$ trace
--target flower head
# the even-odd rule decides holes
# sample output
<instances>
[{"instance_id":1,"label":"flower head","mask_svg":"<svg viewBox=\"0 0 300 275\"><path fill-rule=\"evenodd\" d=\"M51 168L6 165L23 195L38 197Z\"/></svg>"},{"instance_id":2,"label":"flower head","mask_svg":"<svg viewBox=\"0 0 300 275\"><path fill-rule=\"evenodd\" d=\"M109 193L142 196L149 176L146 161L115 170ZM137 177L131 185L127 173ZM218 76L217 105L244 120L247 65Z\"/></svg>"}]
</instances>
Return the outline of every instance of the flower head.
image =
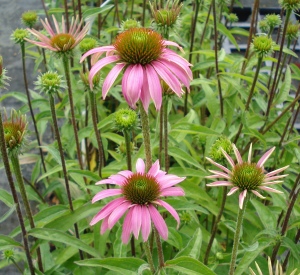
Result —
<instances>
[{"instance_id":1,"label":"flower head","mask_svg":"<svg viewBox=\"0 0 300 275\"><path fill-rule=\"evenodd\" d=\"M232 151L232 144L230 140L225 136L222 136L216 140L212 146L210 152L210 157L215 161L221 161L225 160L225 157L222 151L224 150L227 154L230 154Z\"/></svg>"},{"instance_id":2,"label":"flower head","mask_svg":"<svg viewBox=\"0 0 300 275\"><path fill-rule=\"evenodd\" d=\"M163 40L159 34L152 30L144 28L132 28L118 35L114 44L110 46L99 47L89 51L81 57L81 62L88 56L93 55L92 62L97 61L90 70L89 79L91 89L93 88L93 84L92 80L98 71L99 71L105 66L111 63L116 63L109 73L104 81L102 89L102 94L104 99L118 76L124 68L124 74L122 80L122 91L125 99L131 108L135 109L137 101L141 100L145 110L147 111L152 97L157 110L160 109L162 101L162 89L160 79L163 79L178 96L181 96L183 92L181 84L185 85L189 89L190 82L192 78L192 73L190 69L191 64L173 51L165 47L168 46L175 46L181 49L179 45L170 41ZM106 57L99 60L97 59L106 51Z\"/></svg>"},{"instance_id":3,"label":"flower head","mask_svg":"<svg viewBox=\"0 0 300 275\"><path fill-rule=\"evenodd\" d=\"M299 35L299 27L300 27L299 23L294 24L291 22L289 22L287 28L286 35L289 41L298 39Z\"/></svg>"},{"instance_id":4,"label":"flower head","mask_svg":"<svg viewBox=\"0 0 300 275\"><path fill-rule=\"evenodd\" d=\"M23 23L26 27L32 28L36 23L38 19L37 13L34 11L28 11L23 13L21 18Z\"/></svg>"},{"instance_id":5,"label":"flower head","mask_svg":"<svg viewBox=\"0 0 300 275\"><path fill-rule=\"evenodd\" d=\"M279 0L279 4L286 10L290 10L297 11L299 8L300 10L300 0Z\"/></svg>"},{"instance_id":6,"label":"flower head","mask_svg":"<svg viewBox=\"0 0 300 275\"><path fill-rule=\"evenodd\" d=\"M239 18L238 17L235 13L231 13L226 16L229 22L231 23L238 22Z\"/></svg>"},{"instance_id":7,"label":"flower head","mask_svg":"<svg viewBox=\"0 0 300 275\"><path fill-rule=\"evenodd\" d=\"M137 114L134 110L128 109L119 109L115 114L114 120L115 124L115 127L120 131L129 131L134 129L137 128L137 124L138 120Z\"/></svg>"},{"instance_id":8,"label":"flower head","mask_svg":"<svg viewBox=\"0 0 300 275\"><path fill-rule=\"evenodd\" d=\"M276 14L270 14L266 15L265 19L264 19L270 28L272 28L272 29L280 25L281 25L282 21L280 15Z\"/></svg>"},{"instance_id":9,"label":"flower head","mask_svg":"<svg viewBox=\"0 0 300 275\"><path fill-rule=\"evenodd\" d=\"M90 225L94 225L101 220L103 220L101 227L101 235L107 230L112 228L125 212L127 212L123 225L122 238L123 243L127 243L132 232L136 239L137 239L141 230L143 240L147 242L151 229L151 221L163 239L168 239L168 229L164 220L157 210L156 206L162 206L173 216L179 225L179 217L175 209L170 205L161 199L161 197L172 196L184 196L184 191L179 187L174 187L174 185L183 181L185 179L169 174L167 175L165 171L160 170L160 166L157 160L146 174L145 169L145 164L142 159L138 159L135 173L127 170L119 172L117 175L113 175L106 179L100 181L95 184L114 184L120 187L117 189L109 189L101 191L93 197L92 204L104 198L116 195L121 195L121 197L115 199L109 203L97 213L90 223Z\"/></svg>"},{"instance_id":10,"label":"flower head","mask_svg":"<svg viewBox=\"0 0 300 275\"><path fill-rule=\"evenodd\" d=\"M45 73L39 76L38 75L38 79L35 83L36 87L36 89L38 89L42 92L49 94L54 94L59 92L62 88L66 88L66 86L63 80L62 81L62 76L55 72L49 71Z\"/></svg>"},{"instance_id":11,"label":"flower head","mask_svg":"<svg viewBox=\"0 0 300 275\"><path fill-rule=\"evenodd\" d=\"M257 54L261 57L267 56L269 54L273 52L273 48L275 44L271 37L269 37L265 35L260 35L262 36L255 36L253 40L251 46Z\"/></svg>"},{"instance_id":12,"label":"flower head","mask_svg":"<svg viewBox=\"0 0 300 275\"><path fill-rule=\"evenodd\" d=\"M7 76L7 71L3 66L3 59L1 55L0 56L0 89L6 89L6 86L10 85L9 84L8 82L11 78Z\"/></svg>"},{"instance_id":13,"label":"flower head","mask_svg":"<svg viewBox=\"0 0 300 275\"><path fill-rule=\"evenodd\" d=\"M72 20L69 31L66 30L66 26L65 24L64 17L62 17L62 25L61 30L57 21L53 15L53 20L55 27L55 31L46 19L45 22L42 19L41 21L44 27L48 34L47 36L39 32L34 29L28 29L29 32L36 36L39 41L37 41L26 39L29 42L38 46L48 49L57 53L70 53L73 48L78 45L81 40L83 39L87 32L89 27L87 23L80 31L82 23L78 21L78 16L74 21L74 17Z\"/></svg>"},{"instance_id":14,"label":"flower head","mask_svg":"<svg viewBox=\"0 0 300 275\"><path fill-rule=\"evenodd\" d=\"M232 167L231 171L225 167L215 162L211 159L207 158L211 163L219 168L224 171L208 170L214 175L207 176L207 178L224 178L225 180L220 181L216 181L206 185L211 187L222 186L228 186L232 187L228 194L228 195L232 195L238 190L241 192L239 196L239 206L242 210L244 200L248 192L252 192L252 193L260 198L265 199L257 190L262 190L277 193L283 193L275 189L269 187L269 185L277 184L283 182L277 180L288 176L286 175L276 175L289 167L287 166L281 168L265 174L263 166L272 153L276 149L274 147L267 151L260 159L257 163L251 163L252 144L250 147L248 157L248 161L246 162L243 161L239 152L233 143L233 149L238 163L234 163L233 159L223 150L223 154Z\"/></svg>"},{"instance_id":15,"label":"flower head","mask_svg":"<svg viewBox=\"0 0 300 275\"><path fill-rule=\"evenodd\" d=\"M129 29L133 28L137 28L141 27L140 23L137 21L133 19L127 19L127 20L122 22L120 29L123 31L129 30Z\"/></svg>"},{"instance_id":16,"label":"flower head","mask_svg":"<svg viewBox=\"0 0 300 275\"><path fill-rule=\"evenodd\" d=\"M259 28L262 32L267 34L268 32L269 34L270 28L270 27L267 21L265 19L260 21L259 22Z\"/></svg>"},{"instance_id":17,"label":"flower head","mask_svg":"<svg viewBox=\"0 0 300 275\"><path fill-rule=\"evenodd\" d=\"M4 134L5 143L9 153L16 153L18 154L23 145L25 140L24 137L26 133L28 124L27 122L26 115L22 115L21 113L16 111L17 110L12 109L11 112L11 116L9 120L6 113L5 113L3 122Z\"/></svg>"},{"instance_id":18,"label":"flower head","mask_svg":"<svg viewBox=\"0 0 300 275\"><path fill-rule=\"evenodd\" d=\"M81 52L82 54L83 52L83 54L92 49L96 47L97 43L96 39L95 39L91 37L87 37L83 39L79 44L79 48Z\"/></svg>"},{"instance_id":19,"label":"flower head","mask_svg":"<svg viewBox=\"0 0 300 275\"><path fill-rule=\"evenodd\" d=\"M25 29L17 29L12 33L11 38L16 44L24 44L26 39L29 37L29 32Z\"/></svg>"}]
</instances>

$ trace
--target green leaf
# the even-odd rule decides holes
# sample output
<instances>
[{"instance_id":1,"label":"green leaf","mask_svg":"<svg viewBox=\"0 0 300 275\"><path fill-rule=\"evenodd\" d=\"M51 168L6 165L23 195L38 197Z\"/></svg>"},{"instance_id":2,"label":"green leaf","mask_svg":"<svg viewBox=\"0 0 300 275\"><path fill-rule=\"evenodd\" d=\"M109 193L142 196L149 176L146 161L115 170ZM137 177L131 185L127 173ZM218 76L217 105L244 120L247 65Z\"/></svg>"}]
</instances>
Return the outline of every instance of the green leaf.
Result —
<instances>
[{"instance_id":1,"label":"green leaf","mask_svg":"<svg viewBox=\"0 0 300 275\"><path fill-rule=\"evenodd\" d=\"M181 272L186 275L193 275L197 274L202 275L217 275L212 270L199 261L193 258L185 256L183 256L172 260L166 261L165 266L166 269L172 269Z\"/></svg>"},{"instance_id":2,"label":"green leaf","mask_svg":"<svg viewBox=\"0 0 300 275\"><path fill-rule=\"evenodd\" d=\"M266 229L275 229L276 227L276 221L275 216L270 209L269 206L266 206L259 201L255 199L252 199L251 202L252 204L255 208L259 217L265 228Z\"/></svg>"},{"instance_id":3,"label":"green leaf","mask_svg":"<svg viewBox=\"0 0 300 275\"><path fill-rule=\"evenodd\" d=\"M115 240L113 244L114 253L114 257L120 258L121 257L126 257L127 251L127 244L124 244L122 241L121 235L122 235L123 228L120 226L117 231Z\"/></svg>"},{"instance_id":4,"label":"green leaf","mask_svg":"<svg viewBox=\"0 0 300 275\"><path fill-rule=\"evenodd\" d=\"M95 259L90 259L74 262L77 264L81 266L99 267L103 267L108 269L119 273L125 275L136 275L138 270L140 266L146 263L146 262L140 259L136 258L132 258L128 257L129 258L117 258Z\"/></svg>"},{"instance_id":5,"label":"green leaf","mask_svg":"<svg viewBox=\"0 0 300 275\"><path fill-rule=\"evenodd\" d=\"M0 200L4 203L9 207L11 207L15 204L14 203L12 195L5 190L1 188L0 189Z\"/></svg>"},{"instance_id":6,"label":"green leaf","mask_svg":"<svg viewBox=\"0 0 300 275\"><path fill-rule=\"evenodd\" d=\"M286 248L290 249L291 252L293 256L298 262L299 264L300 262L300 249L299 245L295 244L295 242L289 238L287 237L283 237L282 242L282 246L286 247Z\"/></svg>"},{"instance_id":7,"label":"green leaf","mask_svg":"<svg viewBox=\"0 0 300 275\"><path fill-rule=\"evenodd\" d=\"M14 212L16 208L17 204L15 204L1 217L0 218L0 223L4 221L13 213L14 213Z\"/></svg>"},{"instance_id":8,"label":"green leaf","mask_svg":"<svg viewBox=\"0 0 300 275\"><path fill-rule=\"evenodd\" d=\"M113 5L103 5L105 6L101 7L90 8L84 11L83 16L84 19L89 18L87 17L95 16L99 14L101 14L113 8L115 6Z\"/></svg>"},{"instance_id":9,"label":"green leaf","mask_svg":"<svg viewBox=\"0 0 300 275\"><path fill-rule=\"evenodd\" d=\"M217 26L218 31L222 34L226 36L230 41L237 49L239 51L240 49L234 37L231 33L226 27L224 24L220 23L218 23Z\"/></svg>"},{"instance_id":10,"label":"green leaf","mask_svg":"<svg viewBox=\"0 0 300 275\"><path fill-rule=\"evenodd\" d=\"M183 197L179 198L167 198L164 200L176 209L176 210L181 211L186 211L191 210L198 211L205 214L209 214L209 213L206 209L199 205L189 201ZM165 211L164 209L163 211Z\"/></svg>"},{"instance_id":11,"label":"green leaf","mask_svg":"<svg viewBox=\"0 0 300 275\"><path fill-rule=\"evenodd\" d=\"M48 146L39 146L42 148L46 149L46 151L48 151L59 165L60 167L61 165L61 159L59 151L54 147L50 145Z\"/></svg>"},{"instance_id":12,"label":"green leaf","mask_svg":"<svg viewBox=\"0 0 300 275\"><path fill-rule=\"evenodd\" d=\"M297 58L298 58L298 55L296 53L289 49L285 47L283 49L284 54L285 53L291 55ZM280 50L280 46L279 45L275 45L273 49L276 51L279 51Z\"/></svg>"},{"instance_id":13,"label":"green leaf","mask_svg":"<svg viewBox=\"0 0 300 275\"><path fill-rule=\"evenodd\" d=\"M169 147L169 155L175 158L175 159L177 158L182 160L196 167L201 168L201 166L194 158L189 155L191 154L189 154L177 147Z\"/></svg>"},{"instance_id":14,"label":"green leaf","mask_svg":"<svg viewBox=\"0 0 300 275\"><path fill-rule=\"evenodd\" d=\"M65 245L75 247L95 257L99 257L100 256L97 250L85 243L81 240L75 237L61 231L55 229L43 228L34 228L29 231L28 234L33 236L37 238L49 241L58 242L64 243Z\"/></svg>"},{"instance_id":15,"label":"green leaf","mask_svg":"<svg viewBox=\"0 0 300 275\"><path fill-rule=\"evenodd\" d=\"M73 169L69 169L68 171L70 175L74 174L83 176L84 177L91 180L96 181L100 181L101 178L95 173L91 171L85 170Z\"/></svg>"},{"instance_id":16,"label":"green leaf","mask_svg":"<svg viewBox=\"0 0 300 275\"><path fill-rule=\"evenodd\" d=\"M188 123L179 123L173 126L175 127L170 131L175 131L184 132L188 134L203 134L208 135L219 136L220 134L218 132L214 131L207 127L199 125Z\"/></svg>"},{"instance_id":17,"label":"green leaf","mask_svg":"<svg viewBox=\"0 0 300 275\"><path fill-rule=\"evenodd\" d=\"M183 256L187 256L191 257L195 259L199 259L201 250L202 240L202 232L200 228L199 229L198 227L193 236L185 247L180 251L179 251L175 257L176 258Z\"/></svg>"},{"instance_id":18,"label":"green leaf","mask_svg":"<svg viewBox=\"0 0 300 275\"><path fill-rule=\"evenodd\" d=\"M0 235L0 250L4 250L13 248L14 247L22 247L22 244L18 242L17 242L13 239L10 237L4 235Z\"/></svg>"},{"instance_id":19,"label":"green leaf","mask_svg":"<svg viewBox=\"0 0 300 275\"><path fill-rule=\"evenodd\" d=\"M282 82L280 86L279 93L276 95L273 105L274 106L283 102L286 100L289 94L291 86L292 80L290 67L288 66L287 65L284 78L284 82Z\"/></svg>"}]
</instances>

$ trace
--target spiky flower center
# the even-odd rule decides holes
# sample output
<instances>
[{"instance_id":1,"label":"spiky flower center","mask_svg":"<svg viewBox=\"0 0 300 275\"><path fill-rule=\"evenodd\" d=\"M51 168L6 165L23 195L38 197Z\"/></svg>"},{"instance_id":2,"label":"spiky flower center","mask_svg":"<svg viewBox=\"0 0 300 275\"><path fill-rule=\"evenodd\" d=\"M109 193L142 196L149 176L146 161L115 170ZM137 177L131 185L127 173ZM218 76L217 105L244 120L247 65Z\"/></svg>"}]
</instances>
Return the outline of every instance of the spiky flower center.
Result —
<instances>
[{"instance_id":1,"label":"spiky flower center","mask_svg":"<svg viewBox=\"0 0 300 275\"><path fill-rule=\"evenodd\" d=\"M118 35L114 44L115 49L118 53L123 61L130 64L137 64L146 65L157 59L161 55L164 48L163 41L160 34L156 32L149 29L143 28L132 28Z\"/></svg>"},{"instance_id":2,"label":"spiky flower center","mask_svg":"<svg viewBox=\"0 0 300 275\"><path fill-rule=\"evenodd\" d=\"M238 164L234 167L230 181L236 186L240 188L242 190L254 190L263 183L265 176L263 172L263 169L258 167L255 163L250 163L244 162L246 163Z\"/></svg>"},{"instance_id":3,"label":"spiky flower center","mask_svg":"<svg viewBox=\"0 0 300 275\"><path fill-rule=\"evenodd\" d=\"M61 34L54 35L51 39L51 45L56 48L60 50L61 51L65 51L70 50L75 43L75 39L71 34L65 33L59 33Z\"/></svg>"},{"instance_id":4,"label":"spiky flower center","mask_svg":"<svg viewBox=\"0 0 300 275\"><path fill-rule=\"evenodd\" d=\"M155 178L150 175L146 174L136 173L127 179L127 181L122 188L123 194L128 201L132 202L132 204L146 205L154 201L159 197L160 191L160 186L156 180Z\"/></svg>"}]
</instances>

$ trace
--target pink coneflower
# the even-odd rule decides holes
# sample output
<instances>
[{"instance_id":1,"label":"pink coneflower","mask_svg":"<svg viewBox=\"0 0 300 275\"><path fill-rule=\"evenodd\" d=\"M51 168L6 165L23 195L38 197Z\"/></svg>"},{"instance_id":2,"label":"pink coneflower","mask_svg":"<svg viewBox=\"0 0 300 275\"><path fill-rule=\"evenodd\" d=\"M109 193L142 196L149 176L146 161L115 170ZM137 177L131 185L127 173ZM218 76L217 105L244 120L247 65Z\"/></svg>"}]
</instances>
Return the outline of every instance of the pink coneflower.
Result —
<instances>
[{"instance_id":1,"label":"pink coneflower","mask_svg":"<svg viewBox=\"0 0 300 275\"><path fill-rule=\"evenodd\" d=\"M51 26L47 20L47 18L45 21L41 20L42 24L49 35L49 37L39 32L34 29L26 29L39 39L37 41L26 39L29 42L36 45L50 50L56 52L67 52L71 50L83 39L87 32L89 27L88 24L81 29L82 22L78 22L79 20L77 16L76 19L72 18L72 20L69 31L67 32L63 15L62 18L62 24L61 30L57 21L54 16L52 16L55 27L55 31Z\"/></svg>"},{"instance_id":2,"label":"pink coneflower","mask_svg":"<svg viewBox=\"0 0 300 275\"><path fill-rule=\"evenodd\" d=\"M101 235L107 230L112 228L125 212L127 212L126 216L124 220L122 235L122 242L127 243L132 232L136 239L137 239L141 230L143 240L147 242L151 229L151 221L163 239L168 239L168 229L164 220L157 210L156 206L163 206L174 217L179 225L179 217L176 211L171 205L160 199L160 197L175 196L184 196L184 191L179 187L174 187L175 184L182 182L185 178L181 178L174 175L168 174L160 169L159 161L155 162L147 173L145 173L145 164L142 159L138 159L136 166L136 172L134 173L128 170L122 171L117 174L96 183L97 184L114 184L121 187L118 189L109 189L101 191L93 197L92 204L104 198L116 195L121 195L121 197L115 199L102 208L100 212L91 220L90 225L94 225L101 220L103 220L101 227Z\"/></svg>"},{"instance_id":3,"label":"pink coneflower","mask_svg":"<svg viewBox=\"0 0 300 275\"><path fill-rule=\"evenodd\" d=\"M224 178L225 180L221 181L217 181L206 185L211 187L222 186L230 186L232 187L227 196L234 194L236 191L240 190L241 192L239 196L239 206L241 210L246 196L248 191L250 191L254 194L260 198L265 199L258 191L259 189L262 190L277 193L283 193L268 186L275 184L283 182L278 180L287 176L288 175L276 175L289 167L287 166L281 168L265 174L263 166L272 153L275 149L275 146L269 150L261 157L257 163L251 163L252 144L251 144L248 155L248 161L246 162L243 161L241 156L235 145L233 144L233 149L237 160L237 164L235 164L232 158L223 150L222 151L225 157L228 161L232 167L231 171L225 167L213 161L212 159L208 158L206 159L214 165L223 170L224 171L208 170L214 174L206 177L207 178Z\"/></svg>"},{"instance_id":4,"label":"pink coneflower","mask_svg":"<svg viewBox=\"0 0 300 275\"><path fill-rule=\"evenodd\" d=\"M99 58L102 54L106 52L106 56L95 63L90 71L89 78L90 85L92 90L93 84L92 80L96 73L105 66L111 63L116 63L107 76L103 84L102 93L104 99L121 71L125 68L122 80L122 91L125 99L132 108L136 108L136 102L140 99L147 112L151 97L157 109L160 109L162 101L162 89L160 79L164 80L170 88L179 96L183 94L182 84L189 89L189 85L192 78L192 73L190 69L191 64L172 50L165 47L168 46L174 46L182 49L178 44L170 41L163 40L160 34L150 29L142 28L132 28L118 35L114 44L109 46L98 47L89 51L82 56L81 62L88 56L94 54L92 61Z\"/></svg>"}]
</instances>

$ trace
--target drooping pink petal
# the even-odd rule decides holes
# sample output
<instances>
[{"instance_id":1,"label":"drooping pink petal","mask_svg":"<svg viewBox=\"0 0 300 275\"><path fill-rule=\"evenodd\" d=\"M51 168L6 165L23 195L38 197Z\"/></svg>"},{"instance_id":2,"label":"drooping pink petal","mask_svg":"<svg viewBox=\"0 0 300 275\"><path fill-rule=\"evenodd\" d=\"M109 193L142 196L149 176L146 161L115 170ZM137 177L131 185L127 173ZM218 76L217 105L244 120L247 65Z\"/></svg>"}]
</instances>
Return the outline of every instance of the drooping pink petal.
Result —
<instances>
[{"instance_id":1,"label":"drooping pink petal","mask_svg":"<svg viewBox=\"0 0 300 275\"><path fill-rule=\"evenodd\" d=\"M178 48L179 50L180 48L180 51L184 52L182 48L183 47L178 46L180 45L172 41L165 40L163 41L164 45L169 46L174 46Z\"/></svg>"},{"instance_id":2,"label":"drooping pink petal","mask_svg":"<svg viewBox=\"0 0 300 275\"><path fill-rule=\"evenodd\" d=\"M231 182L227 181L218 181L211 183L205 185L211 187L226 186L233 186L233 184Z\"/></svg>"},{"instance_id":3,"label":"drooping pink petal","mask_svg":"<svg viewBox=\"0 0 300 275\"><path fill-rule=\"evenodd\" d=\"M216 166L224 171L229 174L231 173L231 171L222 165L218 163L217 163L211 159L207 157L205 158L212 164Z\"/></svg>"},{"instance_id":4,"label":"drooping pink petal","mask_svg":"<svg viewBox=\"0 0 300 275\"><path fill-rule=\"evenodd\" d=\"M240 164L244 163L243 162L242 158L238 150L235 145L236 144L232 144L233 149L236 157L237 158L237 162Z\"/></svg>"},{"instance_id":5,"label":"drooping pink petal","mask_svg":"<svg viewBox=\"0 0 300 275\"><path fill-rule=\"evenodd\" d=\"M229 163L232 167L233 169L235 166L235 164L232 158L221 148L221 151Z\"/></svg>"},{"instance_id":6,"label":"drooping pink petal","mask_svg":"<svg viewBox=\"0 0 300 275\"><path fill-rule=\"evenodd\" d=\"M257 163L257 167L261 167L259 168L263 167L264 164L273 152L274 151L276 147L274 147L272 148L265 153L260 159Z\"/></svg>"},{"instance_id":7,"label":"drooping pink petal","mask_svg":"<svg viewBox=\"0 0 300 275\"><path fill-rule=\"evenodd\" d=\"M170 72L168 68L161 63L157 61L153 61L151 64L160 77L164 80L171 89L172 90L180 97L181 97L182 93L181 85L178 79Z\"/></svg>"},{"instance_id":8,"label":"drooping pink petal","mask_svg":"<svg viewBox=\"0 0 300 275\"><path fill-rule=\"evenodd\" d=\"M178 187L170 187L165 189L160 192L160 196L166 197L169 196L184 196L185 194L182 188Z\"/></svg>"},{"instance_id":9,"label":"drooping pink petal","mask_svg":"<svg viewBox=\"0 0 300 275\"><path fill-rule=\"evenodd\" d=\"M160 167L159 160L157 160L151 167L148 172L148 174L154 176L152 177L156 177L156 176L159 171Z\"/></svg>"},{"instance_id":10,"label":"drooping pink petal","mask_svg":"<svg viewBox=\"0 0 300 275\"><path fill-rule=\"evenodd\" d=\"M42 24L45 29L49 34L52 38L55 34L54 30L52 29L47 19L46 18L45 23L42 19L41 22Z\"/></svg>"},{"instance_id":11,"label":"drooping pink petal","mask_svg":"<svg viewBox=\"0 0 300 275\"><path fill-rule=\"evenodd\" d=\"M92 81L95 75L105 66L111 63L113 63L119 60L119 57L117 56L108 56L110 57L106 57L98 61L91 69L89 75L89 81L91 89L93 88L93 81Z\"/></svg>"},{"instance_id":12,"label":"drooping pink petal","mask_svg":"<svg viewBox=\"0 0 300 275\"><path fill-rule=\"evenodd\" d=\"M124 170L117 173L123 176L123 177L127 178L133 175L133 172L128 170Z\"/></svg>"},{"instance_id":13,"label":"drooping pink petal","mask_svg":"<svg viewBox=\"0 0 300 275\"><path fill-rule=\"evenodd\" d=\"M147 78L147 82L150 95L155 105L156 109L157 110L159 110L161 108L162 100L162 89L160 81L158 76L156 72L151 65L146 65L145 67L144 65L145 74Z\"/></svg>"},{"instance_id":14,"label":"drooping pink petal","mask_svg":"<svg viewBox=\"0 0 300 275\"><path fill-rule=\"evenodd\" d=\"M281 194L284 193L280 191L266 186L259 186L258 188L266 191L276 193Z\"/></svg>"},{"instance_id":15,"label":"drooping pink petal","mask_svg":"<svg viewBox=\"0 0 300 275\"><path fill-rule=\"evenodd\" d=\"M284 181L267 181L269 182L264 182L261 184L262 186L266 185L270 185L282 183Z\"/></svg>"},{"instance_id":16,"label":"drooping pink petal","mask_svg":"<svg viewBox=\"0 0 300 275\"><path fill-rule=\"evenodd\" d=\"M149 204L149 206L148 207L151 218L152 221L157 230L161 237L165 240L168 238L168 229L166 224L164 220L160 214L157 210L153 205Z\"/></svg>"},{"instance_id":17,"label":"drooping pink petal","mask_svg":"<svg viewBox=\"0 0 300 275\"><path fill-rule=\"evenodd\" d=\"M54 15L52 15L52 17L55 27L57 35L58 34L62 33L60 31L60 29L58 23Z\"/></svg>"},{"instance_id":18,"label":"drooping pink petal","mask_svg":"<svg viewBox=\"0 0 300 275\"><path fill-rule=\"evenodd\" d=\"M231 188L227 195L228 196L229 196L233 194L240 189L238 187L234 187L232 188Z\"/></svg>"},{"instance_id":19,"label":"drooping pink petal","mask_svg":"<svg viewBox=\"0 0 300 275\"><path fill-rule=\"evenodd\" d=\"M166 202L162 200L157 200L157 202L167 210L174 218L177 222L177 230L178 228L180 223L180 219L178 214L176 210L169 204Z\"/></svg>"},{"instance_id":20,"label":"drooping pink petal","mask_svg":"<svg viewBox=\"0 0 300 275\"><path fill-rule=\"evenodd\" d=\"M156 179L159 183L161 186L162 191L163 189L168 188L185 180L185 177L179 177L175 175L169 174L165 175L161 176L163 177L156 177Z\"/></svg>"},{"instance_id":21,"label":"drooping pink petal","mask_svg":"<svg viewBox=\"0 0 300 275\"><path fill-rule=\"evenodd\" d=\"M212 170L207 170L210 172L216 175L216 176L223 177L227 179L230 179L229 175L220 171ZM209 178L212 176L208 176L205 178Z\"/></svg>"},{"instance_id":22,"label":"drooping pink petal","mask_svg":"<svg viewBox=\"0 0 300 275\"><path fill-rule=\"evenodd\" d=\"M104 234L109 228L108 227L108 217L104 218L101 225L100 234Z\"/></svg>"},{"instance_id":23,"label":"drooping pink petal","mask_svg":"<svg viewBox=\"0 0 300 275\"><path fill-rule=\"evenodd\" d=\"M140 97L140 99L142 103L143 107L147 114L149 106L150 105L151 97L149 89L148 81L145 69L145 66L143 66L143 82Z\"/></svg>"},{"instance_id":24,"label":"drooping pink petal","mask_svg":"<svg viewBox=\"0 0 300 275\"><path fill-rule=\"evenodd\" d=\"M132 231L136 239L138 239L139 235L140 227L141 229L142 213L142 207L140 205L136 205L131 208L133 208L132 217Z\"/></svg>"},{"instance_id":25,"label":"drooping pink petal","mask_svg":"<svg viewBox=\"0 0 300 275\"><path fill-rule=\"evenodd\" d=\"M258 197L262 199L265 199L267 197L262 196L260 193L255 190L252 190L250 191Z\"/></svg>"},{"instance_id":26,"label":"drooping pink petal","mask_svg":"<svg viewBox=\"0 0 300 275\"><path fill-rule=\"evenodd\" d=\"M246 197L247 193L247 189L246 189L242 191L239 196L239 206L241 210L243 208L244 200Z\"/></svg>"},{"instance_id":27,"label":"drooping pink petal","mask_svg":"<svg viewBox=\"0 0 300 275\"><path fill-rule=\"evenodd\" d=\"M289 175L287 174L283 174L285 175L281 175L270 177L266 177L264 180L264 182L272 181L275 180L286 177Z\"/></svg>"},{"instance_id":28,"label":"drooping pink petal","mask_svg":"<svg viewBox=\"0 0 300 275\"><path fill-rule=\"evenodd\" d=\"M132 232L132 214L133 210L134 209L130 208L124 220L123 226L122 237L121 236L123 244L127 244L129 240L131 232Z\"/></svg>"},{"instance_id":29,"label":"drooping pink petal","mask_svg":"<svg viewBox=\"0 0 300 275\"><path fill-rule=\"evenodd\" d=\"M117 195L122 194L122 190L120 189L107 189L105 190L104 190L98 193L93 197L92 202L92 203L96 203L95 202L108 197Z\"/></svg>"},{"instance_id":30,"label":"drooping pink petal","mask_svg":"<svg viewBox=\"0 0 300 275\"><path fill-rule=\"evenodd\" d=\"M288 165L286 166L285 166L276 170L270 172L266 174L266 177L270 177L279 173L283 171L289 167L289 165Z\"/></svg>"},{"instance_id":31,"label":"drooping pink petal","mask_svg":"<svg viewBox=\"0 0 300 275\"><path fill-rule=\"evenodd\" d=\"M98 182L96 182L96 185L105 184L110 184L123 185L126 180L127 179L122 176L123 175L116 174L118 175L113 175L111 176L107 179L102 180Z\"/></svg>"},{"instance_id":32,"label":"drooping pink petal","mask_svg":"<svg viewBox=\"0 0 300 275\"><path fill-rule=\"evenodd\" d=\"M116 64L110 71L106 77L103 84L102 89L102 95L103 99L105 99L107 95L108 92L112 86L118 76L122 70L125 66L127 64L123 63L119 63L121 64Z\"/></svg>"},{"instance_id":33,"label":"drooping pink petal","mask_svg":"<svg viewBox=\"0 0 300 275\"><path fill-rule=\"evenodd\" d=\"M106 217L111 214L112 211L119 205L125 201L126 200L122 197L123 198L118 198L110 202L105 206L96 214L92 220L91 219L90 225L93 225L100 221L102 219Z\"/></svg>"},{"instance_id":34,"label":"drooping pink petal","mask_svg":"<svg viewBox=\"0 0 300 275\"><path fill-rule=\"evenodd\" d=\"M151 220L148 208L147 206L142 206L142 217L141 228L143 240L145 242L147 241L151 230Z\"/></svg>"},{"instance_id":35,"label":"drooping pink petal","mask_svg":"<svg viewBox=\"0 0 300 275\"><path fill-rule=\"evenodd\" d=\"M81 63L83 62L86 57L91 55L94 54L100 54L100 56L105 52L114 50L115 49L114 46L100 46L102 47L98 47L88 51L81 57L80 62ZM99 55L98 56L99 58Z\"/></svg>"},{"instance_id":36,"label":"drooping pink petal","mask_svg":"<svg viewBox=\"0 0 300 275\"><path fill-rule=\"evenodd\" d=\"M248 163L251 163L252 153L252 142L250 145L248 156Z\"/></svg>"},{"instance_id":37,"label":"drooping pink petal","mask_svg":"<svg viewBox=\"0 0 300 275\"><path fill-rule=\"evenodd\" d=\"M132 203L128 201L124 201L124 202L115 208L109 216L108 219L108 227L110 230L123 215L129 208L129 207L131 204Z\"/></svg>"},{"instance_id":38,"label":"drooping pink petal","mask_svg":"<svg viewBox=\"0 0 300 275\"><path fill-rule=\"evenodd\" d=\"M145 172L145 164L143 160L144 159L139 158L136 163L136 172L139 173L144 174Z\"/></svg>"}]
</instances>

